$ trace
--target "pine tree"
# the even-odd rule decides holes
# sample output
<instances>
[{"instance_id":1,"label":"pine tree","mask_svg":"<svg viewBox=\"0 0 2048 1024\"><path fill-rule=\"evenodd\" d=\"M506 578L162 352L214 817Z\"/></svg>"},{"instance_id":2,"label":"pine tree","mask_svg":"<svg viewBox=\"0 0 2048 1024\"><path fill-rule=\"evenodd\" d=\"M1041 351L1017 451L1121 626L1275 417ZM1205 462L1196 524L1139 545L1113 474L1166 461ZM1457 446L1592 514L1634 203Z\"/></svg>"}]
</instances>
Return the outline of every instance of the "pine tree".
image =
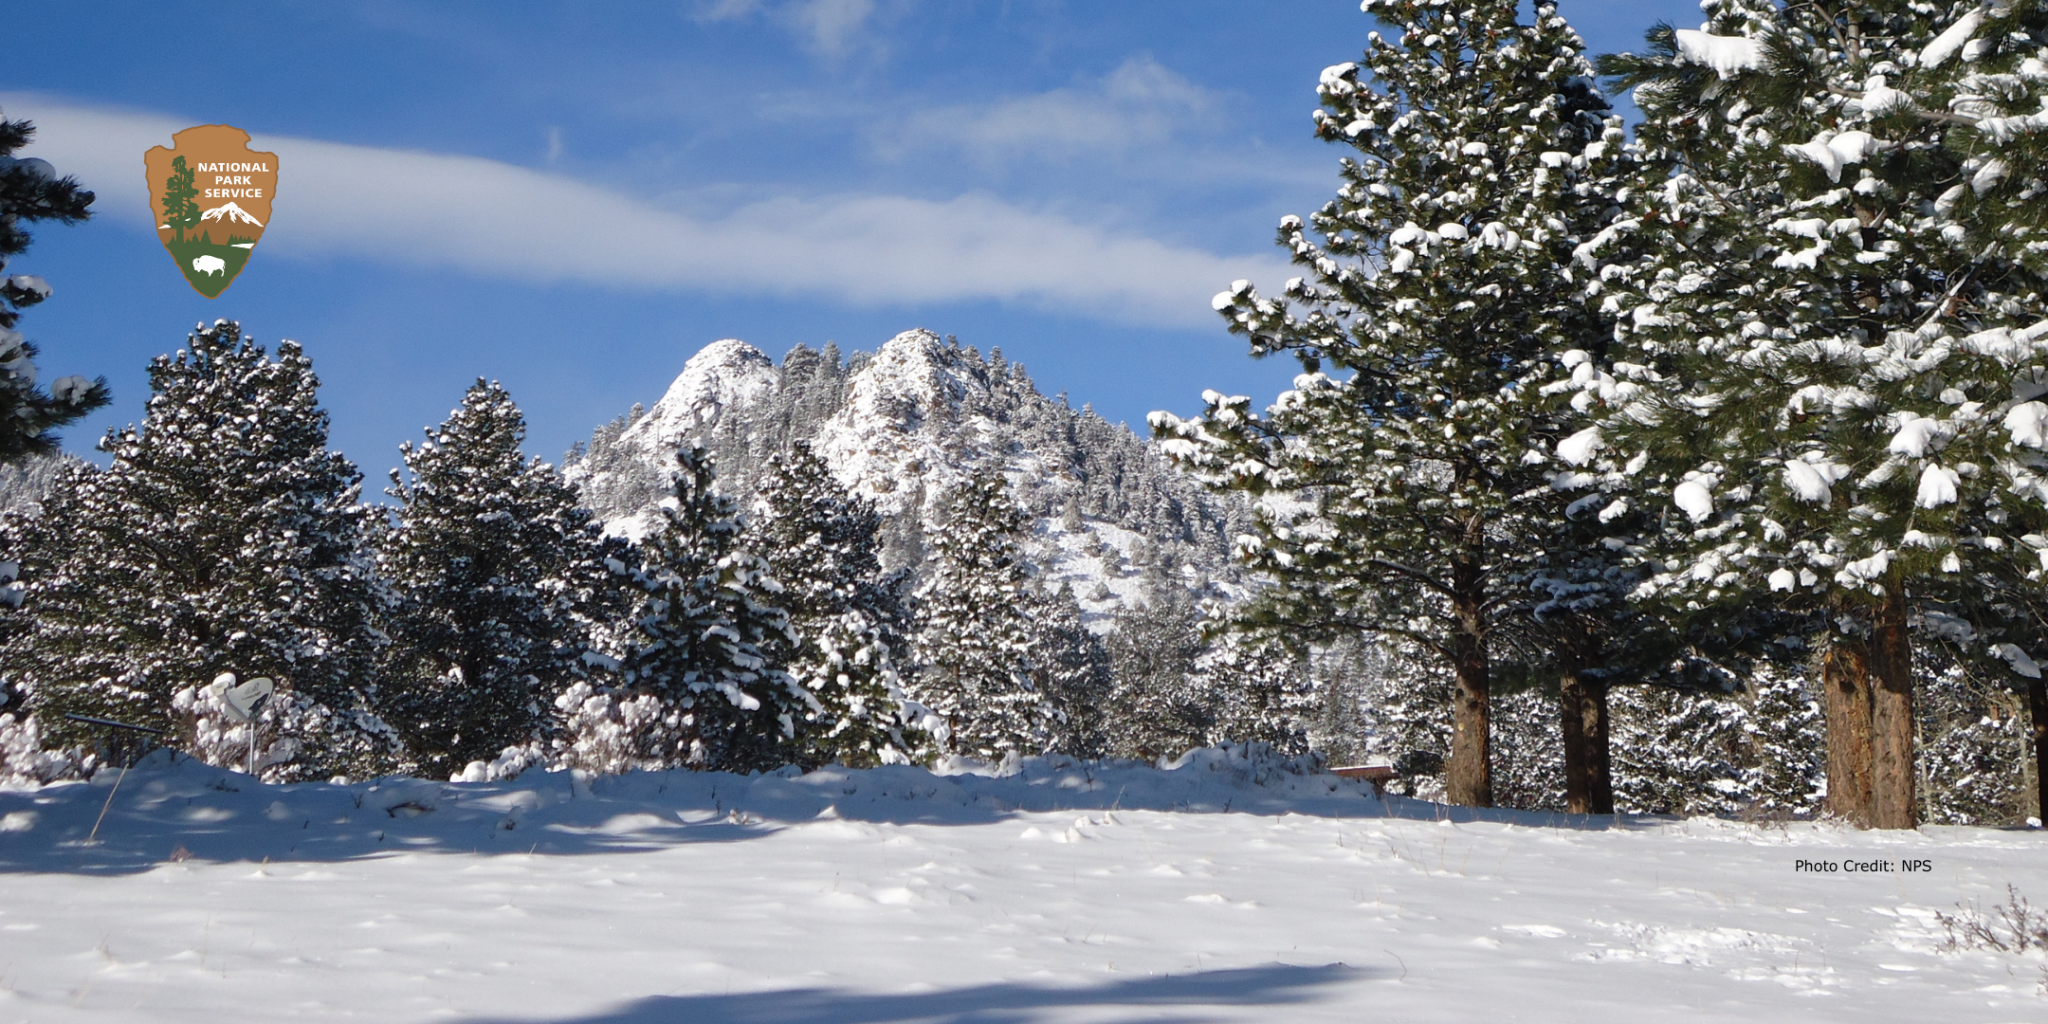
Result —
<instances>
[{"instance_id":1,"label":"pine tree","mask_svg":"<svg viewBox=\"0 0 2048 1024\"><path fill-rule=\"evenodd\" d=\"M1209 743L1217 712L1207 680L1197 674L1197 661L1204 651L1199 612L1187 595L1162 588L1149 588L1145 598L1120 607L1106 643L1113 686L1108 699L1109 752L1116 756L1149 760L1174 757Z\"/></svg>"},{"instance_id":2,"label":"pine tree","mask_svg":"<svg viewBox=\"0 0 2048 1024\"><path fill-rule=\"evenodd\" d=\"M1556 696L1545 693L1541 687L1532 686L1519 691L1495 696L1496 778L1496 798L1500 806L1524 810L1566 810L1564 747L1560 719L1555 710Z\"/></svg>"},{"instance_id":3,"label":"pine tree","mask_svg":"<svg viewBox=\"0 0 2048 1024\"><path fill-rule=\"evenodd\" d=\"M2030 806L2026 728L2030 716L2026 698L2005 684L2006 667L1966 655L1967 644L1926 644L1916 648L1922 682L1921 699L1916 702L1917 728L1922 741L1920 764L1926 820L1932 823L1966 825L2020 825L2030 816L2038 817L2038 806Z\"/></svg>"},{"instance_id":4,"label":"pine tree","mask_svg":"<svg viewBox=\"0 0 2048 1024\"><path fill-rule=\"evenodd\" d=\"M715 492L713 465L704 449L689 444L678 450L670 497L659 506L659 521L632 562L613 560L628 597L628 625L623 632L619 695L596 691L596 697L654 703L659 708L646 729L630 737L635 766L686 766L718 770L760 770L786 763L799 720L822 710L816 699L769 658L774 647L791 643L787 613L779 604L780 588L761 559L740 543L744 530L734 501ZM592 688L572 689L556 706L574 717L578 701L592 697Z\"/></svg>"},{"instance_id":5,"label":"pine tree","mask_svg":"<svg viewBox=\"0 0 2048 1024\"><path fill-rule=\"evenodd\" d=\"M1617 804L1629 812L1766 817L1808 816L1820 809L1826 742L1820 705L1806 692L1804 677L1776 666L1760 665L1738 691L1636 685L1618 689L1615 711Z\"/></svg>"},{"instance_id":6,"label":"pine tree","mask_svg":"<svg viewBox=\"0 0 2048 1024\"><path fill-rule=\"evenodd\" d=\"M69 224L87 220L94 193L81 189L74 177L57 177L51 164L38 158L17 158L14 154L29 142L35 130L31 122L0 118L0 464L14 463L29 455L55 452L58 439L51 431L107 404L111 397L104 378L91 381L74 375L57 379L47 391L37 386L36 346L16 330L22 310L48 298L52 291L42 277L4 273L11 258L26 250L32 238L23 225L43 219Z\"/></svg>"},{"instance_id":7,"label":"pine tree","mask_svg":"<svg viewBox=\"0 0 2048 1024\"><path fill-rule=\"evenodd\" d=\"M793 640L774 653L777 659L818 702L818 708L805 715L801 741L804 761L861 767L921 760L929 741L916 724L922 715L907 704L900 667L908 652L909 617L899 593L901 574L883 575L878 555L881 520L869 501L849 494L805 441L799 441L769 463L758 516L750 528L749 547L762 553L775 580L782 585L781 603L788 611Z\"/></svg>"},{"instance_id":8,"label":"pine tree","mask_svg":"<svg viewBox=\"0 0 2048 1024\"><path fill-rule=\"evenodd\" d=\"M1310 660L1278 636L1237 628L1227 620L1212 627L1214 635L1195 663L1195 677L1206 694L1210 720L1207 744L1263 742L1288 755L1308 752L1312 730L1327 727L1342 729L1349 725L1342 707L1329 707L1329 700L1343 701L1349 696L1315 678Z\"/></svg>"},{"instance_id":9,"label":"pine tree","mask_svg":"<svg viewBox=\"0 0 2048 1024\"><path fill-rule=\"evenodd\" d=\"M1517 560L1534 553L1524 521L1551 521L1564 512L1547 453L1565 436L1563 400L1542 387L1560 371L1560 357L1606 331L1584 302L1572 252L1614 217L1614 178L1623 153L1621 124L1593 87L1582 43L1549 2L1537 4L1533 24L1517 23L1517 4L1501 0L1463 5L1367 0L1362 7L1399 34L1399 42L1374 34L1362 63L1329 67L1322 76L1318 135L1358 148L1362 159L1344 161L1341 193L1313 219L1323 243L1313 242L1298 217L1282 220L1279 241L1308 272L1271 300L1239 281L1214 304L1259 355L1293 352L1308 372L1261 418L1245 399L1210 394L1208 412L1192 421L1154 414L1166 451L1214 483L1258 496L1258 535L1242 554L1281 584L1262 600L1264 620L1331 637L1363 631L1404 637L1449 665L1457 682L1448 799L1467 806L1492 804L1488 728L1493 648L1529 614L1511 587L1523 577Z\"/></svg>"},{"instance_id":10,"label":"pine tree","mask_svg":"<svg viewBox=\"0 0 2048 1024\"><path fill-rule=\"evenodd\" d=\"M1084 759L1105 756L1112 724L1112 658L1102 639L1087 628L1077 596L1065 582L1057 589L1034 588L1030 605L1035 634L1034 684L1051 706L1054 725L1048 749Z\"/></svg>"},{"instance_id":11,"label":"pine tree","mask_svg":"<svg viewBox=\"0 0 2048 1024\"><path fill-rule=\"evenodd\" d=\"M1018 548L1025 521L1008 497L1003 477L985 472L961 483L944 498L945 524L931 539L927 576L916 595L918 673L911 695L945 721L947 735L938 738L945 751L992 761L1006 756L1042 754L1053 743L1058 712L1034 679L1036 645L1030 607L1030 580Z\"/></svg>"},{"instance_id":12,"label":"pine tree","mask_svg":"<svg viewBox=\"0 0 2048 1024\"><path fill-rule=\"evenodd\" d=\"M1377 643L1374 671L1368 674L1364 691L1374 755L1392 762L1399 776L1395 788L1405 795L1425 799L1441 799L1444 788L1443 771L1452 749L1448 712L1454 698L1456 682L1451 670L1411 641L1396 637Z\"/></svg>"},{"instance_id":13,"label":"pine tree","mask_svg":"<svg viewBox=\"0 0 2048 1024\"><path fill-rule=\"evenodd\" d=\"M43 514L27 524L22 572L29 629L5 650L9 674L28 681L29 701L53 744L91 743L95 736L62 714L83 713L189 735L197 725L178 712L177 702L224 673L273 677L285 694L266 711L273 776L307 778L384 770L394 752L389 730L368 711L375 645L370 625L373 575L360 539L366 512L358 500L360 475L344 457L326 449L328 417L316 404L317 377L298 344L283 341L272 359L229 320L192 334L185 349L150 365L152 394L142 426L111 431L100 445L113 459L107 470L76 472L46 498Z\"/></svg>"},{"instance_id":14,"label":"pine tree","mask_svg":"<svg viewBox=\"0 0 2048 1024\"><path fill-rule=\"evenodd\" d=\"M384 660L378 707L387 721L398 729L415 764L438 776L459 770L472 761L492 759L507 747L533 742L549 729L555 697L585 669L590 595L610 583L600 561L600 533L552 465L523 457L524 418L508 393L497 382L476 381L447 420L427 434L426 444L400 446L408 477L394 469L389 494L400 501L396 522L376 534L380 568L394 598L384 626L392 641Z\"/></svg>"},{"instance_id":15,"label":"pine tree","mask_svg":"<svg viewBox=\"0 0 2048 1024\"><path fill-rule=\"evenodd\" d=\"M1613 58L1603 66L1636 88L1647 173L1613 239L1638 255L1606 259L1607 308L1621 317L1616 342L1599 371L1582 375L1606 412L1594 441L1692 524L1691 537L1657 585L1683 603L1752 602L1768 592L1838 623L1822 677L1829 719L1829 801L1836 813L1885 828L1916 823L1912 647L1908 633L1914 604L1951 598L1969 575L2007 563L2042 503L2048 406L2032 400L2048 389L2048 331L2040 328L2041 249L2013 211L2040 172L2018 172L1983 151L1984 139L2018 126L1991 117L1944 66L1989 10L1970 4L1777 5L1756 0L1712 0L1703 30L1653 30L1648 54ZM2016 73L2043 40L2040 5L2024 3L2026 23L1976 56Z\"/></svg>"}]
</instances>

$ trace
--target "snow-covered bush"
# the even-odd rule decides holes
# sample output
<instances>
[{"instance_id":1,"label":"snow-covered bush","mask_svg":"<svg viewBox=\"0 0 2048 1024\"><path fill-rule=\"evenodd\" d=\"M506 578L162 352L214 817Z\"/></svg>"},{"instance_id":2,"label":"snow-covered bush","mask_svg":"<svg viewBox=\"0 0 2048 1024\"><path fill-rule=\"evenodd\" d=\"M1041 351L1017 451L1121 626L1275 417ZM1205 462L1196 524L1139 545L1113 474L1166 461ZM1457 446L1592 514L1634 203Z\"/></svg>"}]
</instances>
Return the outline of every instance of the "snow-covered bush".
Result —
<instances>
[{"instance_id":1,"label":"snow-covered bush","mask_svg":"<svg viewBox=\"0 0 2048 1024\"><path fill-rule=\"evenodd\" d=\"M179 725L177 746L208 765L246 770L250 767L253 730L255 773L268 782L292 782L340 777L361 778L381 774L396 762L402 748L396 732L369 711L332 709L301 693L281 689L248 721L239 721L220 686L188 686L174 693L171 704Z\"/></svg>"},{"instance_id":2,"label":"snow-covered bush","mask_svg":"<svg viewBox=\"0 0 2048 1024\"><path fill-rule=\"evenodd\" d=\"M579 680L556 698L555 705L560 715L560 733L553 742L553 760L558 766L604 774L664 768L703 760L702 743L689 734L690 714L650 693L629 693Z\"/></svg>"},{"instance_id":3,"label":"snow-covered bush","mask_svg":"<svg viewBox=\"0 0 2048 1024\"><path fill-rule=\"evenodd\" d=\"M76 748L44 749L40 730L34 716L0 712L0 785L41 785L57 781L87 777L99 761L96 757Z\"/></svg>"}]
</instances>

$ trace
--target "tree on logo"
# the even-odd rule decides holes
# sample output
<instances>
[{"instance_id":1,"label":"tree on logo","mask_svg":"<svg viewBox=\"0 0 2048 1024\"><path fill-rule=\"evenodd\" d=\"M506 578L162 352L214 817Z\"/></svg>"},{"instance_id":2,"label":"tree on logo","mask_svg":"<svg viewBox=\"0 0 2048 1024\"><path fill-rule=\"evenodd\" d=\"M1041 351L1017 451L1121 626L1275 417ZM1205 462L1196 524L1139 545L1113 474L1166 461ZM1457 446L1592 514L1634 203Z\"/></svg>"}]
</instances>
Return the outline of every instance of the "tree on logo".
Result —
<instances>
[{"instance_id":1,"label":"tree on logo","mask_svg":"<svg viewBox=\"0 0 2048 1024\"><path fill-rule=\"evenodd\" d=\"M194 181L194 173L183 156L176 156L173 161L171 174L167 180L162 201L168 226L173 227L178 243L185 242L185 230L198 224L202 214L195 201L198 194Z\"/></svg>"}]
</instances>

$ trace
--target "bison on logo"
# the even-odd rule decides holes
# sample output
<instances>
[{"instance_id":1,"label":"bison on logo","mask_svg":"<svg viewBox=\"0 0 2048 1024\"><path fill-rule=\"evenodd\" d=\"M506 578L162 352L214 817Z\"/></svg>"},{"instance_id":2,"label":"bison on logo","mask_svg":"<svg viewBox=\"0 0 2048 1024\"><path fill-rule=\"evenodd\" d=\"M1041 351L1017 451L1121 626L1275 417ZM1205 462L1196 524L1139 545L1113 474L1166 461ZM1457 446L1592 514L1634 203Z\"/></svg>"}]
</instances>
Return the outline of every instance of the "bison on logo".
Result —
<instances>
[{"instance_id":1,"label":"bison on logo","mask_svg":"<svg viewBox=\"0 0 2048 1024\"><path fill-rule=\"evenodd\" d=\"M248 149L249 134L225 124L192 127L174 135L172 148L156 147L146 152L145 162L159 238L193 288L208 299L219 296L244 268L270 218L277 180L277 155Z\"/></svg>"}]
</instances>

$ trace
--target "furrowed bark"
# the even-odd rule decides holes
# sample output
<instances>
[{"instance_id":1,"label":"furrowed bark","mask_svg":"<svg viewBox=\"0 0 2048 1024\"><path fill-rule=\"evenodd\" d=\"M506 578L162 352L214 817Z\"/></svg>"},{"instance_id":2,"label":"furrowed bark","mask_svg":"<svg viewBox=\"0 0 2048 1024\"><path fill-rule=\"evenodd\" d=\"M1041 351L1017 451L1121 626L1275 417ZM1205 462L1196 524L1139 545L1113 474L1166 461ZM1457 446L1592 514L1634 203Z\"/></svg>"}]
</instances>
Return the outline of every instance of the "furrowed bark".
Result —
<instances>
[{"instance_id":1,"label":"furrowed bark","mask_svg":"<svg viewBox=\"0 0 2048 1024\"><path fill-rule=\"evenodd\" d=\"M1451 756L1445 770L1446 799L1455 806L1492 807L1490 759L1490 667L1484 633L1483 521L1475 516L1466 523L1461 552L1452 567L1452 610L1455 620L1451 649L1456 686L1453 698L1453 731Z\"/></svg>"},{"instance_id":2,"label":"furrowed bark","mask_svg":"<svg viewBox=\"0 0 2048 1024\"><path fill-rule=\"evenodd\" d=\"M1605 682L1584 679L1575 664L1566 664L1560 674L1561 726L1563 735L1567 809L1569 813L1613 814L1613 804L1608 725L1607 687Z\"/></svg>"},{"instance_id":3,"label":"furrowed bark","mask_svg":"<svg viewBox=\"0 0 2048 1024\"><path fill-rule=\"evenodd\" d=\"M1451 755L1445 769L1446 799L1450 804L1477 807L1492 807L1490 768L1490 667L1480 640L1462 632L1454 638L1454 665L1456 688L1453 698L1453 731Z\"/></svg>"},{"instance_id":4,"label":"furrowed bark","mask_svg":"<svg viewBox=\"0 0 2048 1024\"><path fill-rule=\"evenodd\" d=\"M1861 641L1837 636L1835 645L1823 656L1822 669L1827 739L1828 812L1863 827L1869 827L1873 819L1871 779L1871 697L1867 648Z\"/></svg>"},{"instance_id":5,"label":"furrowed bark","mask_svg":"<svg viewBox=\"0 0 2048 1024\"><path fill-rule=\"evenodd\" d=\"M1878 609L1873 625L1870 654L1871 732L1871 825L1883 829L1910 829L1918 826L1918 803L1915 790L1915 736L1913 706L1913 672L1906 602L1901 585L1894 581L1887 585L1887 596Z\"/></svg>"}]
</instances>

